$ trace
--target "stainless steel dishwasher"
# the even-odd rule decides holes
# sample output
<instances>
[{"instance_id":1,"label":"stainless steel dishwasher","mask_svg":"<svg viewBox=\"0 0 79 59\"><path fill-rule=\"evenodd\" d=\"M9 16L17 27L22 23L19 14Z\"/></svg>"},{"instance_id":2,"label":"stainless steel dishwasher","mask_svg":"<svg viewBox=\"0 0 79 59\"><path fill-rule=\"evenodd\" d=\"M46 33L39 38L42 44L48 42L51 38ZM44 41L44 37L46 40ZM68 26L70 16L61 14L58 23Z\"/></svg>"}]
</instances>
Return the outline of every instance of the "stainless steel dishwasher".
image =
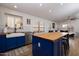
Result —
<instances>
[{"instance_id":1,"label":"stainless steel dishwasher","mask_svg":"<svg viewBox=\"0 0 79 59\"><path fill-rule=\"evenodd\" d=\"M32 42L32 32L27 32L26 34L25 32L26 39L25 44L31 44Z\"/></svg>"}]
</instances>

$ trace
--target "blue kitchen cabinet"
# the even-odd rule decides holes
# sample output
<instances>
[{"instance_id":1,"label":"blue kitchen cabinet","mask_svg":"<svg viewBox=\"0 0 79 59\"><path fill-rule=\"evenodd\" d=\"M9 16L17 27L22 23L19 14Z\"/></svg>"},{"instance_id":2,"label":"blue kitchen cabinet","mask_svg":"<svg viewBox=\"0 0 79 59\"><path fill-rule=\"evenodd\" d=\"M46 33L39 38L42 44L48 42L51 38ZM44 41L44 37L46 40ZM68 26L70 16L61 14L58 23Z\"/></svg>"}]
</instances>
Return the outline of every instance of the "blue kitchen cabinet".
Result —
<instances>
[{"instance_id":1,"label":"blue kitchen cabinet","mask_svg":"<svg viewBox=\"0 0 79 59\"><path fill-rule=\"evenodd\" d=\"M33 36L32 41L32 50L33 56L38 56L39 55L38 51L39 52L38 44L39 40L38 37Z\"/></svg>"},{"instance_id":2,"label":"blue kitchen cabinet","mask_svg":"<svg viewBox=\"0 0 79 59\"><path fill-rule=\"evenodd\" d=\"M61 37L59 40L54 41L54 56L63 56L64 54L63 41Z\"/></svg>"},{"instance_id":3,"label":"blue kitchen cabinet","mask_svg":"<svg viewBox=\"0 0 79 59\"><path fill-rule=\"evenodd\" d=\"M17 47L19 47L25 45L25 36L20 36L22 37L16 37L16 43Z\"/></svg>"},{"instance_id":4,"label":"blue kitchen cabinet","mask_svg":"<svg viewBox=\"0 0 79 59\"><path fill-rule=\"evenodd\" d=\"M17 48L21 46L25 45L25 36L14 37L6 38L6 35L0 35L0 52L4 52L9 50Z\"/></svg>"},{"instance_id":5,"label":"blue kitchen cabinet","mask_svg":"<svg viewBox=\"0 0 79 59\"><path fill-rule=\"evenodd\" d=\"M4 52L6 49L6 35L0 35L0 52Z\"/></svg>"},{"instance_id":6,"label":"blue kitchen cabinet","mask_svg":"<svg viewBox=\"0 0 79 59\"><path fill-rule=\"evenodd\" d=\"M25 45L25 36L20 36L22 37L17 37L7 38L7 45L6 43L7 47L7 51L8 50L20 47L21 46Z\"/></svg>"},{"instance_id":7,"label":"blue kitchen cabinet","mask_svg":"<svg viewBox=\"0 0 79 59\"><path fill-rule=\"evenodd\" d=\"M52 42L48 40L42 39L44 38L39 38L38 46L39 48L39 56L50 56L54 55L54 49L53 46L54 48L53 42Z\"/></svg>"},{"instance_id":8,"label":"blue kitchen cabinet","mask_svg":"<svg viewBox=\"0 0 79 59\"><path fill-rule=\"evenodd\" d=\"M45 40L41 38L33 36L32 41L32 50L33 56L48 56L53 55L53 43L51 41ZM49 44L49 42L50 42L50 43ZM51 46L52 46L52 47L51 48Z\"/></svg>"},{"instance_id":9,"label":"blue kitchen cabinet","mask_svg":"<svg viewBox=\"0 0 79 59\"><path fill-rule=\"evenodd\" d=\"M18 39L14 38L8 38L6 39L7 41L6 40L7 50L9 50L17 47L16 42L17 44L16 40Z\"/></svg>"},{"instance_id":10,"label":"blue kitchen cabinet","mask_svg":"<svg viewBox=\"0 0 79 59\"><path fill-rule=\"evenodd\" d=\"M34 36L32 38L32 50L33 56L63 56L64 54L63 48L62 45L63 45L62 42L62 38L58 38L60 39L56 41L51 41L47 39L42 38Z\"/></svg>"}]
</instances>

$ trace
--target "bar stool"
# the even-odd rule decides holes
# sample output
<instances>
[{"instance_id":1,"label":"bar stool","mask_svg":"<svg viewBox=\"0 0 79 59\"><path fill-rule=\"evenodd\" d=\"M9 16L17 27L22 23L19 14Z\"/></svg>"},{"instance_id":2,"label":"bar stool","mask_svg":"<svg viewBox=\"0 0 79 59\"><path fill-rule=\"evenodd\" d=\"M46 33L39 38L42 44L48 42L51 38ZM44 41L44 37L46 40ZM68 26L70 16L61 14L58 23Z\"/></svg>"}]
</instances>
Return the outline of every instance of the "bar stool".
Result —
<instances>
[{"instance_id":1,"label":"bar stool","mask_svg":"<svg viewBox=\"0 0 79 59\"><path fill-rule=\"evenodd\" d=\"M64 46L64 54L67 55L69 50L69 42L68 38L64 37L63 36L62 40L63 38L62 43Z\"/></svg>"}]
</instances>

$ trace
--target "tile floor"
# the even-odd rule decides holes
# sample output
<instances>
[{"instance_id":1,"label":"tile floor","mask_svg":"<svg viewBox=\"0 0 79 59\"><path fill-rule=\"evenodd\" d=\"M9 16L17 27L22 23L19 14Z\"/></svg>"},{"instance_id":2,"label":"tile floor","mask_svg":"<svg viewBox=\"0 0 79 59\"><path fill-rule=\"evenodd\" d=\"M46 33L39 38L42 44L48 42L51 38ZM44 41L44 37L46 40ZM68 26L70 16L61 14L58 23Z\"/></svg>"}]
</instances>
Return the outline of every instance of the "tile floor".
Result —
<instances>
[{"instance_id":1,"label":"tile floor","mask_svg":"<svg viewBox=\"0 0 79 59\"><path fill-rule=\"evenodd\" d=\"M32 44L30 44L19 48L8 51L4 53L0 53L0 56L31 56L32 54Z\"/></svg>"},{"instance_id":2,"label":"tile floor","mask_svg":"<svg viewBox=\"0 0 79 59\"><path fill-rule=\"evenodd\" d=\"M69 40L70 47L69 52L69 56L79 56L79 37L72 39Z\"/></svg>"}]
</instances>

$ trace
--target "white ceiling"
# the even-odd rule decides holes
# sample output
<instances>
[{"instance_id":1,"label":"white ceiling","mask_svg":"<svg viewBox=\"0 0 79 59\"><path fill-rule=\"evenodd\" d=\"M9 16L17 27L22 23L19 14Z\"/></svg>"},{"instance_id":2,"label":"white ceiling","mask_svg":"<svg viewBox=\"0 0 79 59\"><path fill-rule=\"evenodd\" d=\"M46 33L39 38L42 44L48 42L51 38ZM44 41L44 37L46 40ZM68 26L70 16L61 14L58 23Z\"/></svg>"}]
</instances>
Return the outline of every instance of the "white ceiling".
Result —
<instances>
[{"instance_id":1,"label":"white ceiling","mask_svg":"<svg viewBox=\"0 0 79 59\"><path fill-rule=\"evenodd\" d=\"M79 8L79 4L76 3L76 4L69 3L71 4L65 3L62 5L59 3L42 3L42 5L40 8L40 3L3 3L1 4L0 5L14 10L15 10L29 14L43 18L56 21L60 21L65 19L66 20L68 16L70 16L78 12ZM15 5L18 7L16 8L12 7ZM53 11L49 12L50 8L52 10Z\"/></svg>"}]
</instances>

